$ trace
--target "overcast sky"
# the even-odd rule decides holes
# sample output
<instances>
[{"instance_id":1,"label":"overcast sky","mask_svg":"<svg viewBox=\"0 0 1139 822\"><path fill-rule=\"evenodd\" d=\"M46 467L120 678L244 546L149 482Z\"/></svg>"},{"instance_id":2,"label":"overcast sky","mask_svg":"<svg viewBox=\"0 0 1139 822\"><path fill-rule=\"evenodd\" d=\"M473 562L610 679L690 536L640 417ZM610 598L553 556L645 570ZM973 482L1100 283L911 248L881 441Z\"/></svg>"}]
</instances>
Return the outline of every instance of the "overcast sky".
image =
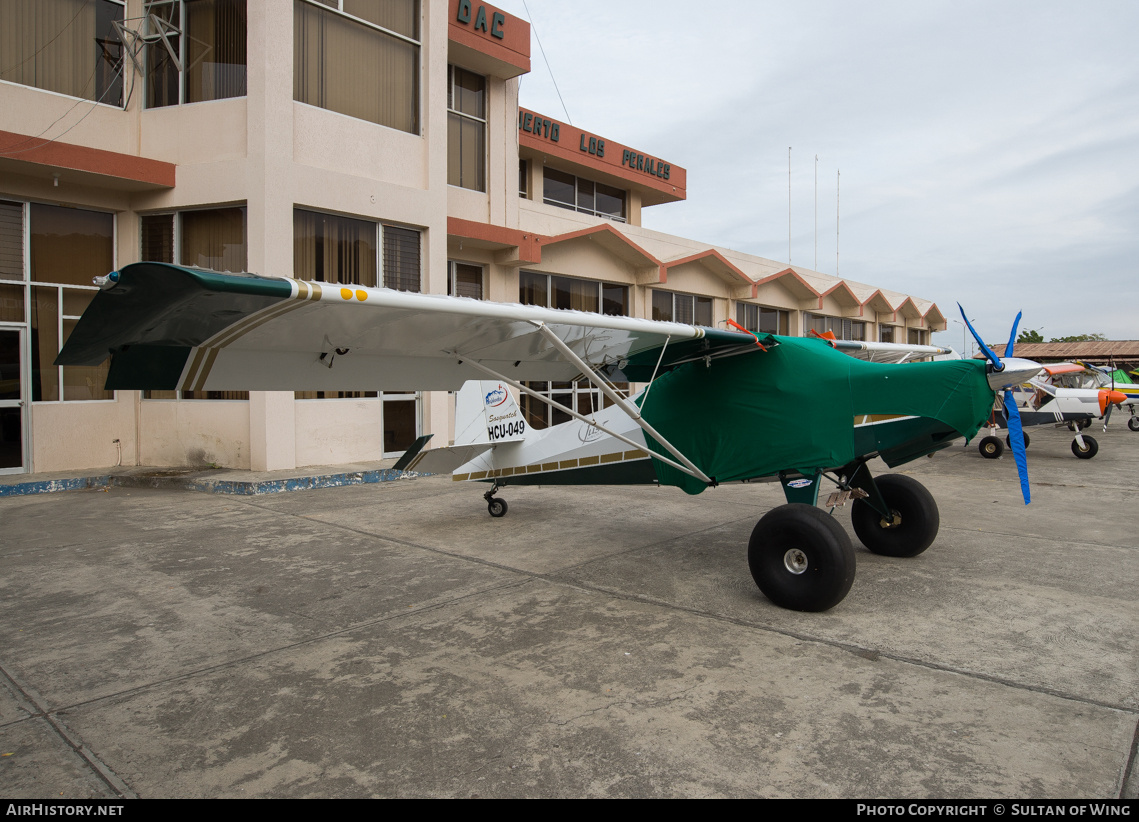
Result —
<instances>
[{"instance_id":1,"label":"overcast sky","mask_svg":"<svg viewBox=\"0 0 1139 822\"><path fill-rule=\"evenodd\" d=\"M1021 328L1038 328L1046 338L1099 331L1112 339L1139 339L1139 2L969 2L795 2L634 0L525 0L498 0L497 6L534 24L569 115L563 110L532 30L532 71L521 78L520 105L677 163L688 170L688 199L644 210L644 226L781 261L788 261L788 150L791 146L790 263L836 273L836 177L842 171L838 272L842 277L934 300L949 318L960 300L988 342L1005 341L1017 309L1025 312ZM935 341L962 347L962 325L952 323ZM816 261L815 154L818 162Z\"/></svg>"}]
</instances>

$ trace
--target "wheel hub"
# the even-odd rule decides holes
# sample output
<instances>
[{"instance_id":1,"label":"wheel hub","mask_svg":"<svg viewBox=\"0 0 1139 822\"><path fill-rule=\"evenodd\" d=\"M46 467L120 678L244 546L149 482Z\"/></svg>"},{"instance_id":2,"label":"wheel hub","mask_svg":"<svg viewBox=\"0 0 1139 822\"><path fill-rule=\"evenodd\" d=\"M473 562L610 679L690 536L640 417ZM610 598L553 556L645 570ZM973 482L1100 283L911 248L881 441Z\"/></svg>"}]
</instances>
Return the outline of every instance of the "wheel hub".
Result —
<instances>
[{"instance_id":1,"label":"wheel hub","mask_svg":"<svg viewBox=\"0 0 1139 822\"><path fill-rule=\"evenodd\" d=\"M902 523L902 517L897 511L891 510L892 515L892 519L881 518L879 524L884 529L898 528Z\"/></svg>"},{"instance_id":2,"label":"wheel hub","mask_svg":"<svg viewBox=\"0 0 1139 822\"><path fill-rule=\"evenodd\" d=\"M784 555L784 564L786 569L791 573L797 575L804 573L807 569L809 564L807 556L801 549L794 548L786 551Z\"/></svg>"}]
</instances>

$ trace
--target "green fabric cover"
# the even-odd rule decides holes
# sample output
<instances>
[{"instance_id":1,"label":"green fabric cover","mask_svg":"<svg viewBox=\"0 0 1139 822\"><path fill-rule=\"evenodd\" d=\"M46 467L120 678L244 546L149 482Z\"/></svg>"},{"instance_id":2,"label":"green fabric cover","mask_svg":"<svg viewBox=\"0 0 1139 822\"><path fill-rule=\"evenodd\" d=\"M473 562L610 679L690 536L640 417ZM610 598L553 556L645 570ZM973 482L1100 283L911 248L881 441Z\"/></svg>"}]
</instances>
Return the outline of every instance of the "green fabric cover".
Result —
<instances>
[{"instance_id":1,"label":"green fabric cover","mask_svg":"<svg viewBox=\"0 0 1139 822\"><path fill-rule=\"evenodd\" d=\"M854 416L866 414L916 415L937 421L970 438L989 417L995 397L985 378L985 361L969 360L900 364L870 363L847 356L818 339L777 337L776 348L712 361L710 368L699 362L683 366L657 379L649 392L638 399L646 420L708 475L720 483L772 475L781 470L795 469L807 474L844 465L859 456L854 447ZM701 492L705 484L654 459L660 484L678 486L692 495Z\"/></svg>"}]
</instances>

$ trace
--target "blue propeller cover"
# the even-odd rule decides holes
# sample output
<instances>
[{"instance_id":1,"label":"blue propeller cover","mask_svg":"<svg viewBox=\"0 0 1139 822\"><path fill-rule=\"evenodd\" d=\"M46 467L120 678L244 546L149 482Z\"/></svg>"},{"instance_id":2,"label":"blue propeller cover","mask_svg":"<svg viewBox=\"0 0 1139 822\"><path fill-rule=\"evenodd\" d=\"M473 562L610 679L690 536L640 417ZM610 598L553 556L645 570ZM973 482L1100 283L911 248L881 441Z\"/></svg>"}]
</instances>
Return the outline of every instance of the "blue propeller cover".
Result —
<instances>
[{"instance_id":1,"label":"blue propeller cover","mask_svg":"<svg viewBox=\"0 0 1139 822\"><path fill-rule=\"evenodd\" d=\"M1026 505L1030 504L1031 497L1027 469L1027 464L1022 423L1013 393L1010 389L1005 389L1003 393L1009 433L1009 439L1017 469L1024 501Z\"/></svg>"},{"instance_id":2,"label":"blue propeller cover","mask_svg":"<svg viewBox=\"0 0 1139 822\"><path fill-rule=\"evenodd\" d=\"M971 324L966 315L962 306L958 303L959 309L964 322L988 360L990 361L996 371L1003 370L1003 365L995 354L983 341Z\"/></svg>"}]
</instances>

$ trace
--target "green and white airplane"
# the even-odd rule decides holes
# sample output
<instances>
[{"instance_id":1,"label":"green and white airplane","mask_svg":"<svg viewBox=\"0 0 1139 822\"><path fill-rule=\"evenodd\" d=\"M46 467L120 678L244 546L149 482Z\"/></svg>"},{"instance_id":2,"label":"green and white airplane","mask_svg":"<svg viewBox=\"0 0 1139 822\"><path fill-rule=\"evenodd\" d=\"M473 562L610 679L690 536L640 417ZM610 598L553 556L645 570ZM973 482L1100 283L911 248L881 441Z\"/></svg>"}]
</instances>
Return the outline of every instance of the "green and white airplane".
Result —
<instances>
[{"instance_id":1,"label":"green and white airplane","mask_svg":"<svg viewBox=\"0 0 1139 822\"><path fill-rule=\"evenodd\" d=\"M931 545L939 528L939 511L930 492L905 474L871 475L867 462L879 456L892 468L974 435L990 416L995 391L1024 382L1041 368L1028 360L882 363L870 359L943 353L939 348L761 335L641 319L252 275L223 274L157 263L137 263L97 280L101 287L56 360L60 365L97 365L111 355L107 389L256 390L459 390L455 446L427 451L421 439L397 467L454 472L455 479L490 482L485 498L493 517L507 513L499 489L514 484L646 483L675 486L692 495L727 482L779 481L788 501L760 519L749 540L748 557L752 577L771 602L794 610L823 611L841 602L854 582L855 557L849 536L831 513L851 500L854 531L871 552L898 557L916 556ZM584 415L526 387L526 381L590 381L605 397L609 406ZM529 394L569 415L571 421L536 431L526 422L509 389ZM614 383L644 383L641 393L626 397ZM824 509L817 506L823 484L835 488Z\"/></svg>"}]
</instances>

